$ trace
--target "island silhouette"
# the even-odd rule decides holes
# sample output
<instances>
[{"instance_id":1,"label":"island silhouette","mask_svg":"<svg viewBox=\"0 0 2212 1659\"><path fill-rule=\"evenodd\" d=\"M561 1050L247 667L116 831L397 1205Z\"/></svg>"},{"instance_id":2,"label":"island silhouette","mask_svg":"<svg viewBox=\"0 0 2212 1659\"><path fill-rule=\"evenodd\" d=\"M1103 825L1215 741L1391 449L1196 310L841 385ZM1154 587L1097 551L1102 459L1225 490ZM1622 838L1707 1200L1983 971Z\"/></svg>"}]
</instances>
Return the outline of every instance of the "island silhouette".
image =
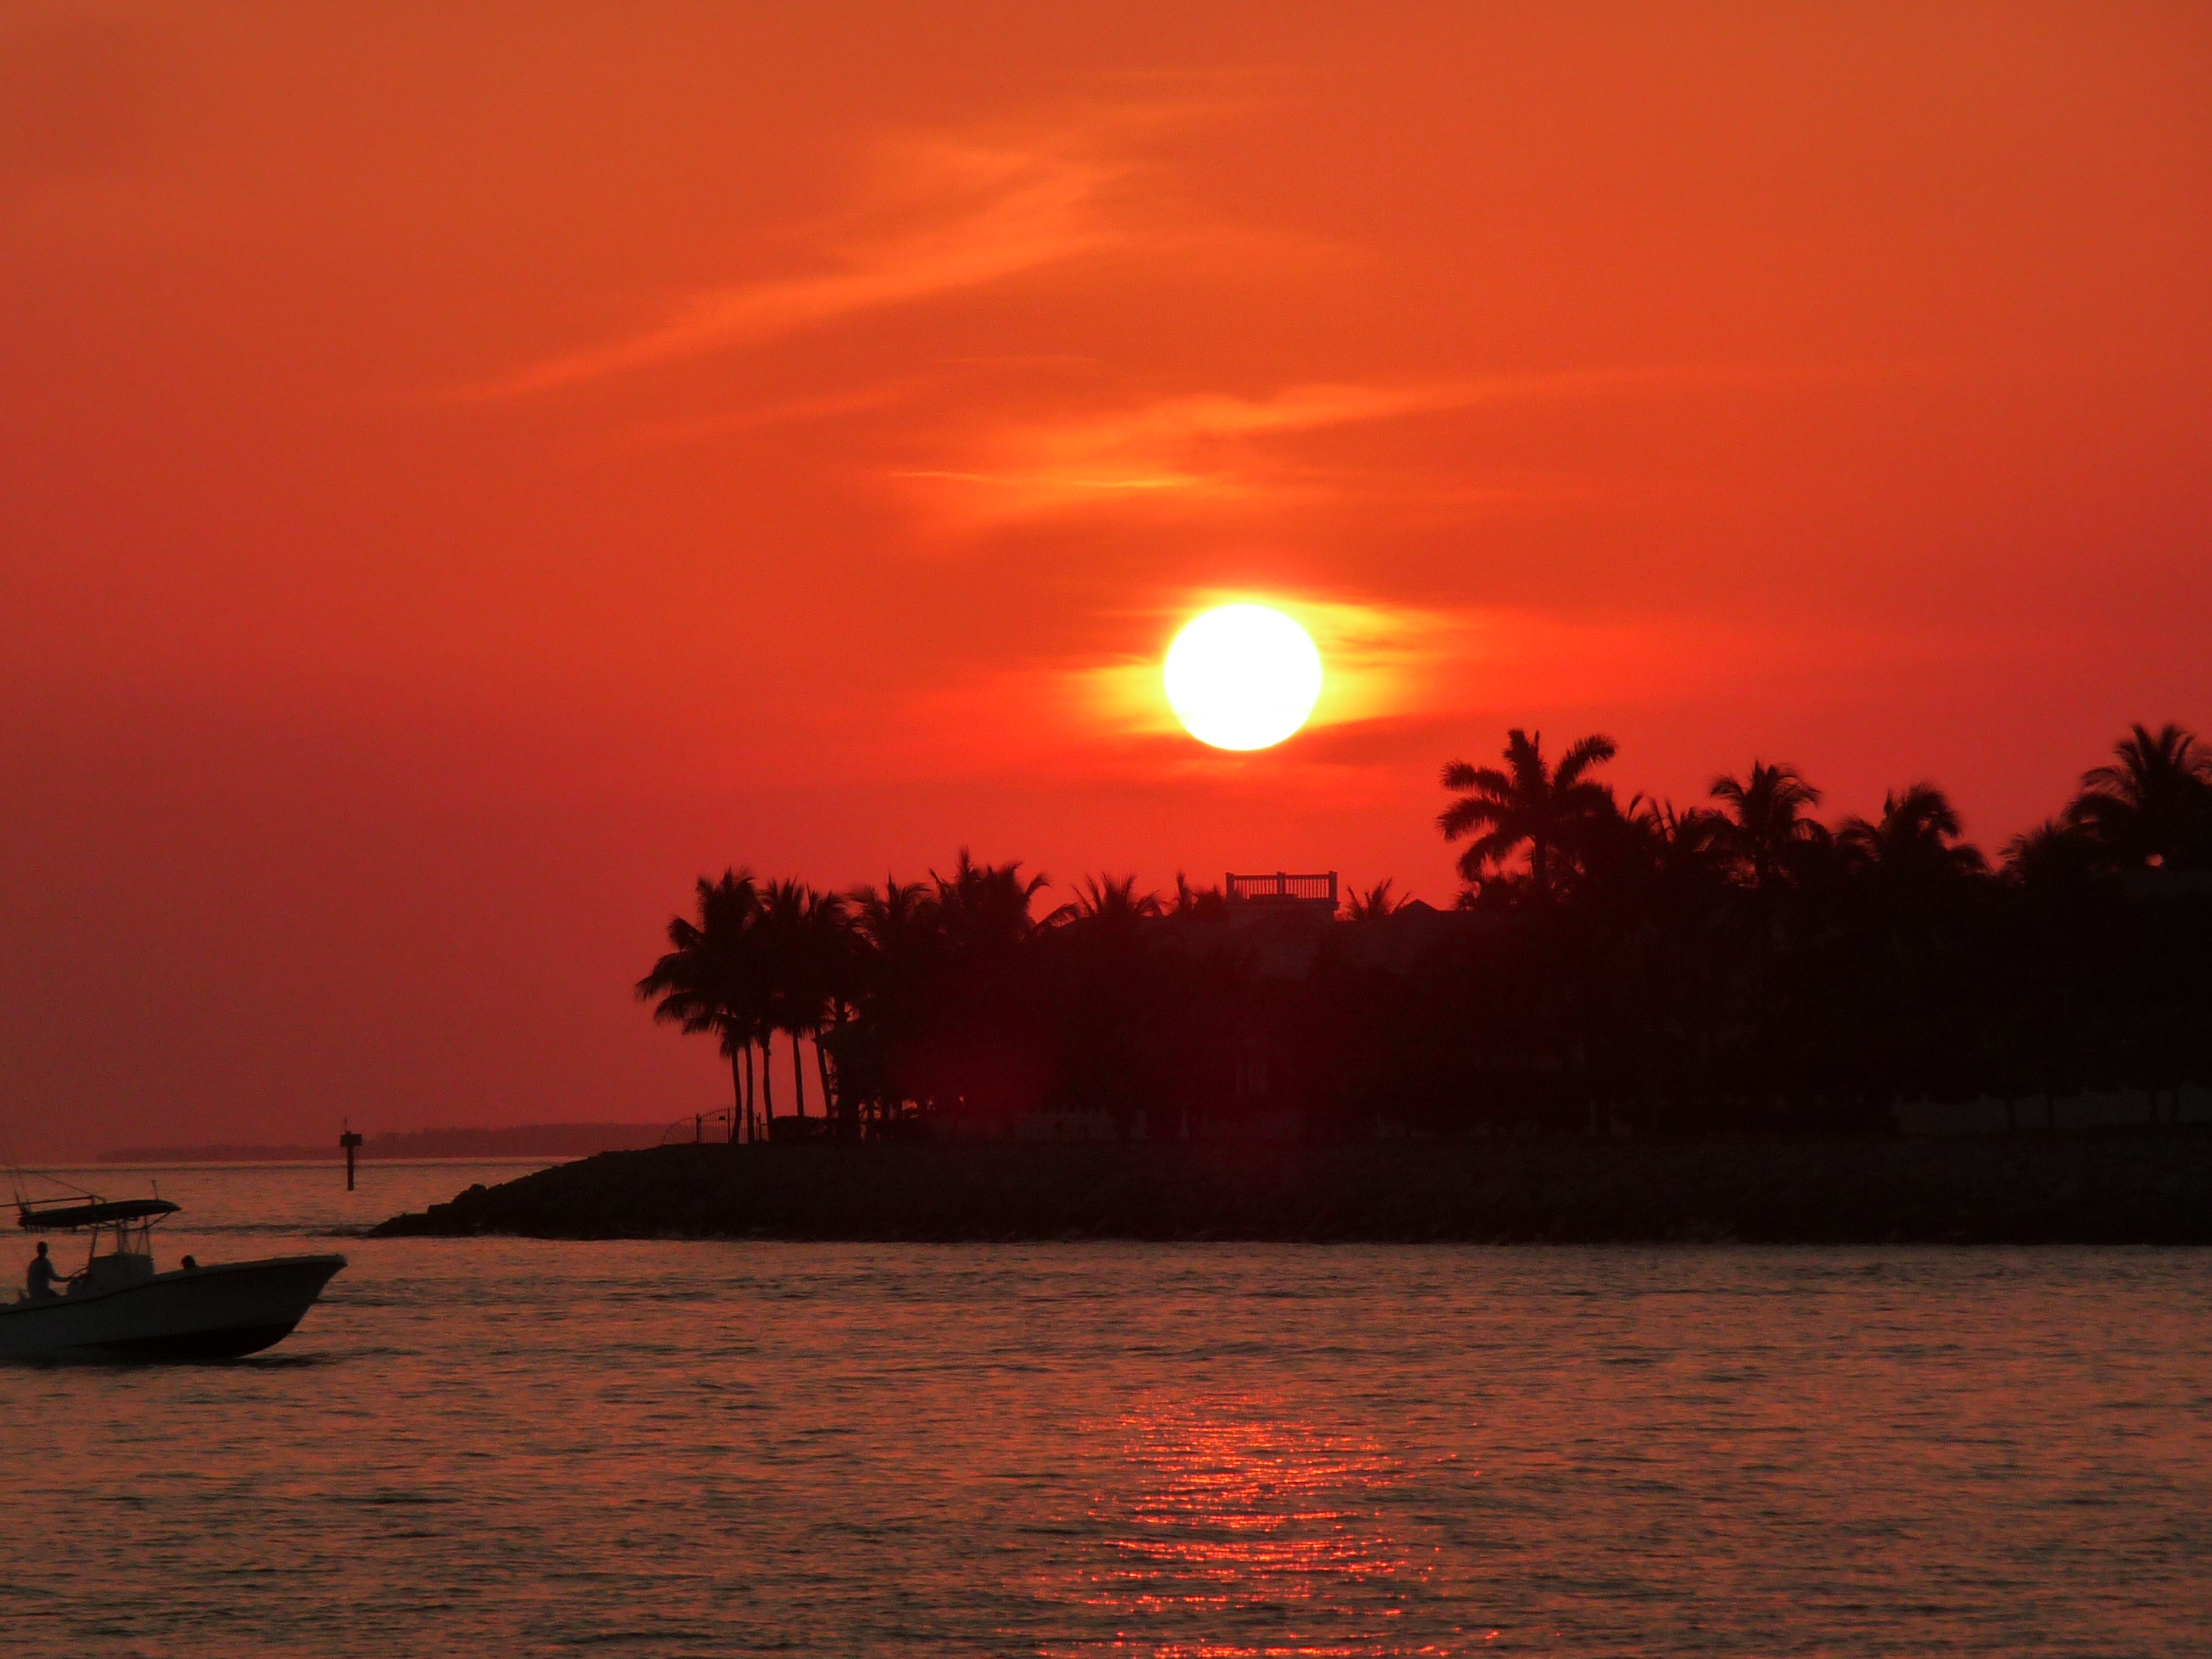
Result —
<instances>
[{"instance_id":1,"label":"island silhouette","mask_svg":"<svg viewBox=\"0 0 2212 1659\"><path fill-rule=\"evenodd\" d=\"M2212 755L2192 732L2135 726L2055 816L1990 858L1966 841L1944 792L1923 781L1892 789L1877 817L1820 820L1820 791L1789 763L1757 759L1689 806L1616 790L1612 740L1589 735L1547 757L1540 734L1510 731L1498 764L1447 764L1438 830L1462 850L1455 908L1398 901L1391 882L1340 896L1335 876L1279 872L1151 894L1130 877L1091 876L1066 905L1036 915L1043 878L960 855L948 871L841 893L734 868L702 878L637 992L659 1019L717 1042L732 1078L717 1135L739 1152L820 1142L819 1156L752 1163L678 1147L586 1161L502 1212L496 1188L404 1224L408 1230L564 1231L654 1221L679 1230L958 1237L1101 1231L1134 1236L2212 1237ZM1929 1148L1902 1133L1948 1127L1996 1133L2005 1145ZM928 1146L857 1172L842 1148ZM1517 1195L1484 1185L1508 1166L1523 1170ZM1655 1206L1642 1191L1662 1168L1674 1196ZM577 1216L564 1223L538 1200L557 1189Z\"/></svg>"}]
</instances>

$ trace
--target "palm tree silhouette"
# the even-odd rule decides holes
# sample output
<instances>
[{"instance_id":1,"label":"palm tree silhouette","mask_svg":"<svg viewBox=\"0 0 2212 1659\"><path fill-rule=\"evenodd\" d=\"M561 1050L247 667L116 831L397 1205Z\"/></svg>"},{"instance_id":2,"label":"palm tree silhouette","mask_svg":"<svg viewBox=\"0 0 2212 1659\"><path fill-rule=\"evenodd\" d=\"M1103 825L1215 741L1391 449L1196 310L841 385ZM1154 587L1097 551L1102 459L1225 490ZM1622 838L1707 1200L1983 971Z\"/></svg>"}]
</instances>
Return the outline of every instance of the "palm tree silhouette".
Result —
<instances>
[{"instance_id":1,"label":"palm tree silhouette","mask_svg":"<svg viewBox=\"0 0 2212 1659\"><path fill-rule=\"evenodd\" d=\"M811 1039L827 1113L840 1129L1010 1134L1025 1113L1104 1113L1121 1127L1294 1110L1323 1134L1353 1130L1394 1103L1439 1131L1516 1125L1579 1130L1625 1107L1656 1127L1887 1126L1900 1099L2065 1095L2124 1082L2166 1092L2212 1077L2203 1010L2212 1004L2212 905L2195 881L2115 874L2212 862L2212 757L2190 732L2135 726L2063 814L2011 843L2004 881L1990 879L1949 799L1928 782L1888 792L1880 813L1826 829L1811 816L1820 796L1792 767L1757 761L1745 777L1716 779L1710 808L1615 795L1593 776L1613 745L1589 737L1553 763L1533 734L1510 732L1502 767L1445 769L1456 798L1438 820L1463 871L1485 878L1480 922L1412 929L1402 952L1361 946L1320 951L1302 979L1267 971L1220 894L1178 878L1171 901L1142 890L1133 877L1093 875L1040 924L1031 912L1043 878L969 855L925 881L836 896L734 868L697 882L691 913L669 920L666 951L635 988L659 1019L719 1038L745 1129L772 1108L774 1042L788 1034L802 1114ZM1400 908L1393 881L1349 896L1347 912L1363 927Z\"/></svg>"},{"instance_id":2,"label":"palm tree silhouette","mask_svg":"<svg viewBox=\"0 0 2212 1659\"><path fill-rule=\"evenodd\" d=\"M1973 903L1986 863L1978 848L1958 842L1960 822L1945 793L1923 781L1887 793L1878 820L1852 816L1838 827L1834 841L1848 881L1850 915L1846 932L1862 942L1856 972L1844 971L1838 988L1858 1006L1863 1024L1863 1058L1890 1093L1902 1093L1908 1076L1925 1076L1933 1059L1954 1042L1966 981L1975 976L1961 973L1974 932Z\"/></svg>"},{"instance_id":3,"label":"palm tree silhouette","mask_svg":"<svg viewBox=\"0 0 2212 1659\"><path fill-rule=\"evenodd\" d=\"M1549 897L1553 887L1553 861L1581 828L1613 811L1610 792L1587 776L1594 768L1613 758L1618 748L1611 738L1597 733L1580 739L1562 754L1555 768L1547 768L1540 750L1540 735L1511 728L1504 753L1505 769L1453 761L1442 770L1442 786L1462 796L1438 816L1438 827L1448 842L1475 836L1457 863L1461 874L1470 883L1479 882L1485 869L1506 864L1525 845L1532 892L1540 900Z\"/></svg>"},{"instance_id":4,"label":"palm tree silhouette","mask_svg":"<svg viewBox=\"0 0 2212 1659\"><path fill-rule=\"evenodd\" d=\"M1075 898L1047 915L1043 925L1050 928L1080 926L1092 931L1120 934L1132 932L1139 922L1159 918L1164 913L1163 901L1158 894L1135 892L1137 878L1133 874L1121 878L1101 875L1084 878Z\"/></svg>"},{"instance_id":5,"label":"palm tree silhouette","mask_svg":"<svg viewBox=\"0 0 2212 1659\"><path fill-rule=\"evenodd\" d=\"M751 1043L763 1033L766 1009L757 928L761 914L760 893L750 871L731 869L716 882L699 877L695 894L696 920L672 916L665 932L671 949L634 988L641 1000L654 1001L655 1021L678 1024L686 1035L708 1033L717 1036L722 1054L731 1061L735 1102L732 1138L735 1139L738 1116L750 1123Z\"/></svg>"},{"instance_id":6,"label":"palm tree silhouette","mask_svg":"<svg viewBox=\"0 0 2212 1659\"><path fill-rule=\"evenodd\" d=\"M2049 818L2031 830L2014 836L2007 844L2004 854L2006 877L2015 884L2039 887L2075 886L2092 873L2098 857L2098 849L2080 827L2063 816Z\"/></svg>"},{"instance_id":7,"label":"palm tree silhouette","mask_svg":"<svg viewBox=\"0 0 2212 1659\"><path fill-rule=\"evenodd\" d=\"M1197 889L1191 886L1184 872L1178 870L1176 878L1176 895L1165 913L1181 921L1225 921L1228 918L1227 902L1218 888Z\"/></svg>"},{"instance_id":8,"label":"palm tree silhouette","mask_svg":"<svg viewBox=\"0 0 2212 1659\"><path fill-rule=\"evenodd\" d=\"M1625 816L1643 829L1655 867L1662 873L1681 872L1711 872L1725 844L1730 824L1720 812L1701 808L1678 810L1670 799L1662 801L1639 795L1632 799Z\"/></svg>"},{"instance_id":9,"label":"palm tree silhouette","mask_svg":"<svg viewBox=\"0 0 2212 1659\"><path fill-rule=\"evenodd\" d=\"M1834 836L1850 868L1876 875L1891 883L1921 888L1955 877L1982 873L1987 866L1983 854L1972 845L1954 844L1961 832L1960 820L1944 792L1925 781L1887 794L1880 819L1872 822L1856 816L1845 820Z\"/></svg>"},{"instance_id":10,"label":"palm tree silhouette","mask_svg":"<svg viewBox=\"0 0 2212 1659\"><path fill-rule=\"evenodd\" d=\"M847 901L842 895L809 890L802 917L800 953L805 967L806 1031L813 1041L826 1117L846 1119L854 1127L831 1066L832 1037L847 1022L857 996L859 977L858 940Z\"/></svg>"},{"instance_id":11,"label":"palm tree silhouette","mask_svg":"<svg viewBox=\"0 0 2212 1659\"><path fill-rule=\"evenodd\" d=\"M920 882L902 884L889 878L881 890L865 884L850 894L854 925L860 939L877 954L890 957L902 956L936 932L932 892L927 885Z\"/></svg>"},{"instance_id":12,"label":"palm tree silhouette","mask_svg":"<svg viewBox=\"0 0 2212 1659\"><path fill-rule=\"evenodd\" d=\"M1754 760L1745 780L1724 775L1716 778L1710 787L1711 796L1722 803L1726 818L1722 839L1755 889L1765 890L1779 874L1785 873L1806 850L1826 844L1829 832L1805 812L1820 803L1822 793L1788 764L1769 765Z\"/></svg>"},{"instance_id":13,"label":"palm tree silhouette","mask_svg":"<svg viewBox=\"0 0 2212 1659\"><path fill-rule=\"evenodd\" d=\"M1036 893L1049 884L1046 875L1022 878L1018 860L1002 866L977 865L967 848L961 848L951 876L932 872L936 910L942 927L954 945L969 948L1011 947L1026 939L1035 926L1029 912Z\"/></svg>"},{"instance_id":14,"label":"palm tree silhouette","mask_svg":"<svg viewBox=\"0 0 2212 1659\"><path fill-rule=\"evenodd\" d=\"M951 874L933 872L933 909L939 930L932 973L921 988L919 1026L909 1050L916 1097L933 1100L939 1109L992 1121L1035 1106L1047 1067L1041 1006L1045 994L1030 946L1044 936L1030 915L1031 902L1048 878L1023 876L1018 862L981 866L963 848Z\"/></svg>"},{"instance_id":15,"label":"palm tree silhouette","mask_svg":"<svg viewBox=\"0 0 2212 1659\"><path fill-rule=\"evenodd\" d=\"M1401 897L1394 896L1395 878L1384 878L1364 893L1353 892L1347 903L1347 919L1355 921L1379 921L1396 913L1412 902L1410 896Z\"/></svg>"},{"instance_id":16,"label":"palm tree silhouette","mask_svg":"<svg viewBox=\"0 0 2212 1659\"><path fill-rule=\"evenodd\" d=\"M790 1036L796 1115L805 1117L802 1040L818 1039L830 1022L847 979L845 969L847 916L841 896L818 892L796 878L771 882L761 893L758 921L767 989L763 1042L772 1049L772 1033L781 1030ZM825 1094L825 1114L832 1110L826 1059L821 1054L817 1040L817 1066Z\"/></svg>"},{"instance_id":17,"label":"palm tree silhouette","mask_svg":"<svg viewBox=\"0 0 2212 1659\"><path fill-rule=\"evenodd\" d=\"M881 889L864 884L849 894L846 970L850 1018L835 1024L830 1040L836 1056L839 1101L848 1110L866 1110L883 1127L902 1115L908 1093L902 1061L922 1020L920 1005L942 968L942 936L931 885L888 878Z\"/></svg>"},{"instance_id":18,"label":"palm tree silhouette","mask_svg":"<svg viewBox=\"0 0 2212 1659\"><path fill-rule=\"evenodd\" d=\"M2110 860L2124 867L2166 866L2200 861L2212 855L2212 755L2194 734L2171 722L2154 733L2138 722L2115 747L2115 763L2099 766L2082 775L2081 793L2069 809L2069 820L2085 832Z\"/></svg>"}]
</instances>

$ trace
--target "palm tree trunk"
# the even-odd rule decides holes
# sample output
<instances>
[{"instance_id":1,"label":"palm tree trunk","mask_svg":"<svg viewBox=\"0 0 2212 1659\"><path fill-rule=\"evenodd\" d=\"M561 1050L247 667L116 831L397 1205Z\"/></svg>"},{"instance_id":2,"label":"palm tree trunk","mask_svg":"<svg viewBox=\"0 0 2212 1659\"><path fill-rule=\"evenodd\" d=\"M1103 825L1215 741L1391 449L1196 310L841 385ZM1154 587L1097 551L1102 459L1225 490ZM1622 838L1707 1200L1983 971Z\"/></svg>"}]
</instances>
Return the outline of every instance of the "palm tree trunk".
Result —
<instances>
[{"instance_id":1,"label":"palm tree trunk","mask_svg":"<svg viewBox=\"0 0 2212 1659\"><path fill-rule=\"evenodd\" d=\"M805 1073L802 1061L801 1043L799 1033L795 1030L791 1034L794 1085L797 1115L802 1119L805 1116L804 1097Z\"/></svg>"},{"instance_id":2,"label":"palm tree trunk","mask_svg":"<svg viewBox=\"0 0 2212 1659\"><path fill-rule=\"evenodd\" d=\"M761 1040L762 1055L761 1069L763 1121L771 1138L773 1133L773 1032L763 1035Z\"/></svg>"},{"instance_id":3,"label":"palm tree trunk","mask_svg":"<svg viewBox=\"0 0 2212 1659\"><path fill-rule=\"evenodd\" d=\"M733 1106L728 1138L731 1144L737 1144L740 1139L741 1123L743 1120L745 1097L743 1079L737 1054L732 1053L730 1056L732 1075L733 1096Z\"/></svg>"},{"instance_id":4,"label":"palm tree trunk","mask_svg":"<svg viewBox=\"0 0 2212 1659\"><path fill-rule=\"evenodd\" d=\"M755 1111L754 1045L749 1037L744 1048L744 1109L749 1142L757 1140L759 1136Z\"/></svg>"},{"instance_id":5,"label":"palm tree trunk","mask_svg":"<svg viewBox=\"0 0 2212 1659\"><path fill-rule=\"evenodd\" d=\"M824 1106L824 1118L834 1118L836 1115L836 1103L833 1097L827 1058L817 1033L816 1043L817 1066Z\"/></svg>"}]
</instances>

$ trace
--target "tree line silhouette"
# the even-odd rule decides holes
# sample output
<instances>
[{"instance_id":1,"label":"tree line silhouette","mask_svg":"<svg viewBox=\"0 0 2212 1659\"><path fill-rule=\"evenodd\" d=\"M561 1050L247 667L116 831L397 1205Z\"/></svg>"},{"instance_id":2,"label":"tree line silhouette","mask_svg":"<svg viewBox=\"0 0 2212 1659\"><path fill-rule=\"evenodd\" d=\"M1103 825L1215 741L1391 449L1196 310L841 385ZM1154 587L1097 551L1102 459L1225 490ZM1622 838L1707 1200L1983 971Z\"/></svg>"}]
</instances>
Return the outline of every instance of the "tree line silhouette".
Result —
<instances>
[{"instance_id":1,"label":"tree line silhouette","mask_svg":"<svg viewBox=\"0 0 2212 1659\"><path fill-rule=\"evenodd\" d=\"M1537 734L1510 731L1499 765L1448 764L1439 826L1466 881L1454 913L1406 903L1388 880L1354 897L1285 973L1267 945L1304 923L1178 878L1172 896L1140 892L1133 878L1091 877L1067 905L1034 915L1043 878L961 855L949 873L838 893L733 869L698 882L694 915L671 919L666 951L635 988L659 1018L716 1038L732 1070L732 1139L768 1139L769 1125L851 1138L1001 1130L1049 1113L1152 1138L1191 1133L1580 1132L1612 1123L1648 1133L1886 1128L1899 1098L2041 1100L2087 1089L2138 1088L2155 1102L2212 1079L2212 753L2191 732L2136 726L2061 812L1990 859L1966 841L1944 792L1924 781L1890 792L1878 817L1819 820L1821 793L1790 765L1756 761L1691 807L1618 792L1598 775L1616 756L1611 738L1590 735L1547 759ZM789 1113L775 1111L778 1053L788 1054ZM808 1115L807 1042L820 1111Z\"/></svg>"}]
</instances>

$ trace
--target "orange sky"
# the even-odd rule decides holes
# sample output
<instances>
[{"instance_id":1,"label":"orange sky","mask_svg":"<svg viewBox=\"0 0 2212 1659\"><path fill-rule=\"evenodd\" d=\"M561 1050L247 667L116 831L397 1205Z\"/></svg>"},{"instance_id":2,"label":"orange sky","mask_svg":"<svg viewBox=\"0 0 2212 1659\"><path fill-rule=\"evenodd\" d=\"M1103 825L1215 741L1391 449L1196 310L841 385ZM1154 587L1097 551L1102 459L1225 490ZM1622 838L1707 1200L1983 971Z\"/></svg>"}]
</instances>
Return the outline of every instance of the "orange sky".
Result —
<instances>
[{"instance_id":1,"label":"orange sky","mask_svg":"<svg viewBox=\"0 0 2212 1659\"><path fill-rule=\"evenodd\" d=\"M1754 756L1796 761L1848 811L1932 775L1990 846L2052 809L2130 718L2211 726L2212 13L2198 6L1225 8L1106 6L258 9L38 4L0 14L0 1158L218 1135L320 1138L356 1126L677 1116L722 1101L712 1054L653 1027L626 994L694 873L732 861L835 884L945 863L963 842L1069 880L1084 871L1328 867L1448 900L1451 860L1431 829L1441 761L1494 753L1509 723L1619 738L1618 782L1686 799ZM1315 726L1275 752L1225 756L1169 731L1141 674L1194 605L1215 594L1275 600L1315 628L1334 676Z\"/></svg>"}]
</instances>

